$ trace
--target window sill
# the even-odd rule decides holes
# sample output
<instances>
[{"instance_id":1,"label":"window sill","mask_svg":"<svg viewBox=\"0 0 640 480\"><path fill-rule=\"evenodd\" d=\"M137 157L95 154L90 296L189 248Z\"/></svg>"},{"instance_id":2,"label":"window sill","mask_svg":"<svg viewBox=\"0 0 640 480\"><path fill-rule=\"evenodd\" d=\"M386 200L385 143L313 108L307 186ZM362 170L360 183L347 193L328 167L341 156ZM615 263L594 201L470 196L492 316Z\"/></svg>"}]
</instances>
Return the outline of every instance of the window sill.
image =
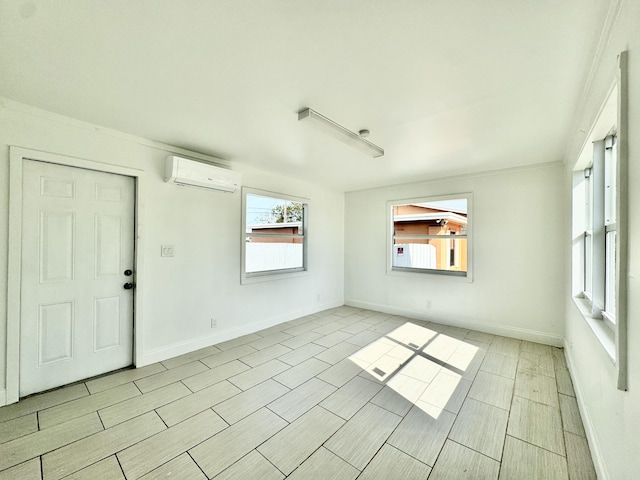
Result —
<instances>
[{"instance_id":1,"label":"window sill","mask_svg":"<svg viewBox=\"0 0 640 480\"><path fill-rule=\"evenodd\" d=\"M615 338L614 333L608 326L603 319L591 317L590 307L589 303L586 299L578 297L573 297L573 301L581 314L612 362L614 365L616 361L615 350Z\"/></svg>"},{"instance_id":2,"label":"window sill","mask_svg":"<svg viewBox=\"0 0 640 480\"><path fill-rule=\"evenodd\" d=\"M289 272L260 274L247 276L243 275L241 277L241 285L273 281L301 277L308 275L308 269L303 271Z\"/></svg>"},{"instance_id":3,"label":"window sill","mask_svg":"<svg viewBox=\"0 0 640 480\"><path fill-rule=\"evenodd\" d=\"M417 269L412 270L406 269L387 269L387 275L409 277L423 276L423 278L446 279L451 279L455 281L471 283L472 281L472 275L469 271L465 274L467 275L447 273L446 271L426 270L422 271Z\"/></svg>"}]
</instances>

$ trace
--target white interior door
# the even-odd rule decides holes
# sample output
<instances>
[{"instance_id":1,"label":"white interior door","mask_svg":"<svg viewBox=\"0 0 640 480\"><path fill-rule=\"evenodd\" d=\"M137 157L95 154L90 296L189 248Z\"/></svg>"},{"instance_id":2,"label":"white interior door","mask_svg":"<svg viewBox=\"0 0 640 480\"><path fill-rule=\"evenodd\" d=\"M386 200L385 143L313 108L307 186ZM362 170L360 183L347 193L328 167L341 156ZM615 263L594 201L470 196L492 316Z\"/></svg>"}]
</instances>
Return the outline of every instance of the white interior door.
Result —
<instances>
[{"instance_id":1,"label":"white interior door","mask_svg":"<svg viewBox=\"0 0 640 480\"><path fill-rule=\"evenodd\" d=\"M131 365L133 356L133 274L134 256L134 206L135 184L131 177L30 160L23 161L23 209L20 344L20 397Z\"/></svg>"}]
</instances>

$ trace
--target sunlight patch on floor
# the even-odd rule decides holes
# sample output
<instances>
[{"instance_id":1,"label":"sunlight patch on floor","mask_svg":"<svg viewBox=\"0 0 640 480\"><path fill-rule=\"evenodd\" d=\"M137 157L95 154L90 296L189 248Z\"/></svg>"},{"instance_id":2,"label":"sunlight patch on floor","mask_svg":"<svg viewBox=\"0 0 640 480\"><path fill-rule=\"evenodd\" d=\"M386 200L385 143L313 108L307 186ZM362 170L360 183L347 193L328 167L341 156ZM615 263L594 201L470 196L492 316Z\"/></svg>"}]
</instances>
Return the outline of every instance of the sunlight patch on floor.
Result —
<instances>
[{"instance_id":1,"label":"sunlight patch on floor","mask_svg":"<svg viewBox=\"0 0 640 480\"><path fill-rule=\"evenodd\" d=\"M432 417L437 419L455 397L461 386L462 377L478 353L479 348L475 345L428 328L408 322L364 347L349 358L373 379L382 383Z\"/></svg>"}]
</instances>

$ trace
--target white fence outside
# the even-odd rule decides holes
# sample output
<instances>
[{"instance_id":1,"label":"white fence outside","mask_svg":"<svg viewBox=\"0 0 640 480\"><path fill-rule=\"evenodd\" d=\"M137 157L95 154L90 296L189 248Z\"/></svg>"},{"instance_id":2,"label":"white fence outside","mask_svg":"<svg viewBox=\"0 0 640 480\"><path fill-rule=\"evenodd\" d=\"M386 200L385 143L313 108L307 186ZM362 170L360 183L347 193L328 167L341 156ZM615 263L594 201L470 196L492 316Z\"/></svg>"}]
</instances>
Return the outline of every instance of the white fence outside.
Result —
<instances>
[{"instance_id":1,"label":"white fence outside","mask_svg":"<svg viewBox=\"0 0 640 480\"><path fill-rule=\"evenodd\" d=\"M393 266L398 267L417 268L436 269L436 249L434 245L424 244L397 244L399 245L394 245Z\"/></svg>"},{"instance_id":2,"label":"white fence outside","mask_svg":"<svg viewBox=\"0 0 640 480\"><path fill-rule=\"evenodd\" d=\"M280 269L299 268L303 266L303 244L285 243L260 243L246 242L245 268L247 273Z\"/></svg>"}]
</instances>

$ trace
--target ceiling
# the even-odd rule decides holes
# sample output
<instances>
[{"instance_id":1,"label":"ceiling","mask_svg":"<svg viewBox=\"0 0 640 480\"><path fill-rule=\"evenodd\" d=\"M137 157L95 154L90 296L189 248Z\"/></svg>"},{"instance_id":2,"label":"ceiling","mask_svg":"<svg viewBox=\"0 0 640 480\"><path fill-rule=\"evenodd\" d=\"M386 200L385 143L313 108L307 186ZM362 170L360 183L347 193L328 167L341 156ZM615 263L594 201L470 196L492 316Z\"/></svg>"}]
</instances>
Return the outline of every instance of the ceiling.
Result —
<instances>
[{"instance_id":1,"label":"ceiling","mask_svg":"<svg viewBox=\"0 0 640 480\"><path fill-rule=\"evenodd\" d=\"M610 3L602 0L480 0L135 0L68 0L64 2L1 0L0 11L0 96L99 125L264 169L299 177L345 191L467 173L563 160L576 110ZM385 149L384 157L370 157L297 120L297 112L307 106L354 131L370 129L369 140Z\"/></svg>"}]
</instances>

